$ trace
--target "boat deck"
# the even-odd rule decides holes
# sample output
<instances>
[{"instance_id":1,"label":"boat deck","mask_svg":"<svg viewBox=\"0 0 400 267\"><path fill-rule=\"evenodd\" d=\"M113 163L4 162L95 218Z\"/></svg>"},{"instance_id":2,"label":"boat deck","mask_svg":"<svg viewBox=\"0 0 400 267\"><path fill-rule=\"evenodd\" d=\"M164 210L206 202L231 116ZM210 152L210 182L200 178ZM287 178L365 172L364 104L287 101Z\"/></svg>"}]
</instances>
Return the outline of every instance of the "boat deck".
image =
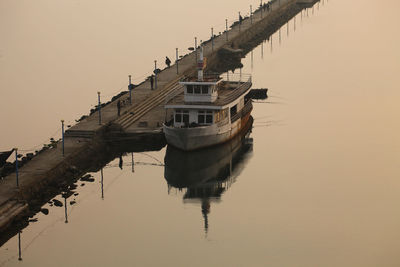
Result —
<instances>
[{"instance_id":1,"label":"boat deck","mask_svg":"<svg viewBox=\"0 0 400 267\"><path fill-rule=\"evenodd\" d=\"M218 97L216 101L211 103L212 102L184 102L184 92L182 92L178 95L174 97L166 103L166 107L170 106L181 105L189 105L187 106L194 105L192 106L199 105L204 105L217 107L221 107L226 105L232 102L247 92L250 88L252 84L249 80L248 82L229 82L230 87L223 87L218 90Z\"/></svg>"}]
</instances>

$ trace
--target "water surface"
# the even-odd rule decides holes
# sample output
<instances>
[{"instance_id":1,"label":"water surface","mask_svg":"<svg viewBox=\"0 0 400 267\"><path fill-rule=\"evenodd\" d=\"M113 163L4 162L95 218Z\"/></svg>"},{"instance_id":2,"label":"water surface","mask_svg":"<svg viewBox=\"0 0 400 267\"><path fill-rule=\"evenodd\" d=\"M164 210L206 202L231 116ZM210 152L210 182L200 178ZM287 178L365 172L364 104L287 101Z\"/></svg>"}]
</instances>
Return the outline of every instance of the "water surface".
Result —
<instances>
[{"instance_id":1,"label":"water surface","mask_svg":"<svg viewBox=\"0 0 400 267\"><path fill-rule=\"evenodd\" d=\"M254 127L245 144L250 147L240 157L231 173L223 163L220 184L225 190L205 204L202 197L190 198L184 185L169 183L164 164L167 150L133 154L134 166L132 170L132 153L124 154L122 165L117 158L104 167L104 200L101 193L101 172L92 173L96 181L78 187L75 205L67 205L68 223L65 223L64 207L49 207L50 215L37 214L38 222L32 223L21 232L23 262L18 262L18 240L15 236L0 248L0 260L6 266L123 266L127 265L156 266L398 266L400 262L400 214L398 206L400 202L400 147L399 104L400 37L397 33L399 2L394 2L327 0L311 9L289 22L289 34L285 26L270 39L249 53L243 61L245 73L252 73L255 88L269 87L269 100L254 103ZM177 41L181 47L189 46L193 32L204 30L207 37L207 26L193 16L204 17L199 11L187 6L189 15L175 16L182 3L173 2L155 7L142 7L153 11L158 22L146 27L133 27L133 21L146 16L139 14L140 4L125 3L93 5L61 1L65 14L33 20L54 29L77 26L74 31L61 31L75 36L83 45L60 47L61 40L70 40L69 34L63 39L52 36L49 28L33 31L31 40L37 40L32 49L44 50L48 42L34 36L39 33L58 40L60 61L68 63L54 65L53 56L48 63L41 53L29 53L29 47L19 41L26 37L15 34L16 44L25 49L28 63L39 59L46 68L19 67L19 61L11 61L10 47L19 48L7 41L0 60L1 87L14 89L1 90L1 100L11 112L0 120L10 125L9 130L1 132L2 148L19 143L30 146L57 125L52 123L68 111L69 118L75 118L88 108L88 99L94 96L98 87L108 88L111 94L128 72L143 73L142 65L173 50ZM210 24L223 20L220 13L234 14L243 4L220 1L214 11L207 9ZM3 1L1 5L23 12L28 2L17 4ZM57 5L42 1L30 15L47 11L38 7ZM32 138L26 138L27 134L17 121L23 121L25 126L32 130ZM24 21L12 20L9 15L0 19L21 26ZM81 56L85 64L73 62L75 53ZM17 88L24 91L29 98L21 98ZM114 31L125 20L124 31ZM116 35L131 42L116 41ZM43 116L42 122L28 116ZM83 100L71 103L79 94ZM37 106L43 107L44 113L37 113ZM49 19L65 22L48 24ZM69 24L68 15L77 22ZM19 33L15 28L7 28L11 32ZM207 226L205 230L205 212L207 216ZM213 158L203 156L206 162ZM29 106L33 113L25 112ZM89 38L86 32L94 32ZM19 103L18 109L11 103ZM19 68L26 72L18 73ZM58 98L70 101L53 100Z\"/></svg>"}]
</instances>

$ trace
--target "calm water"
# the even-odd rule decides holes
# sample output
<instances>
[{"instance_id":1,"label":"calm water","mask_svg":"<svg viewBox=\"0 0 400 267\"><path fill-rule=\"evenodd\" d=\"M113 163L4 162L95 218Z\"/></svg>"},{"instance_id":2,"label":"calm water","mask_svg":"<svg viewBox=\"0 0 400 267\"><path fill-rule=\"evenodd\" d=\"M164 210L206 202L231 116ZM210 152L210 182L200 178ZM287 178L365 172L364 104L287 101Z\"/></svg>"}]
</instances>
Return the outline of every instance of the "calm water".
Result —
<instances>
[{"instance_id":1,"label":"calm water","mask_svg":"<svg viewBox=\"0 0 400 267\"><path fill-rule=\"evenodd\" d=\"M325 0L324 4L298 16L289 23L289 34L285 26L268 41L253 50L243 61L245 73L253 73L254 88L269 87L270 99L253 105L254 126L250 135L219 150L184 156L165 148L158 152L136 153L127 154L104 167L104 199L102 199L100 172L92 173L96 182L79 182L78 195L67 200L77 204L67 205L68 223L65 223L64 207L49 207L50 215L37 214L38 222L32 223L21 233L22 262L18 261L18 237L12 238L0 248L0 265L9 266L252 266L400 266L400 232L400 108L398 104L400 83L400 37L397 33L400 20L396 12L400 7L398 1L365 1ZM155 9L154 4L118 2L108 3L68 1L0 1L0 32L3 37L0 47L1 122L10 127L2 127L0 150L19 145L27 149L36 145L57 129L58 120L62 117L69 120L79 117L95 99L98 88L111 95L126 84L125 77L130 73L146 74L145 63L151 70L153 58L163 59L164 55L172 55L176 44L183 49L189 45L194 31L205 40L208 35L207 27L223 22L222 14L234 15L239 10L246 10L249 3L215 2L207 1L197 10L178 1L160 2ZM207 10L208 25L200 22ZM216 11L210 11L206 6L212 3ZM188 14L180 15L182 8L187 8ZM152 11L152 18L140 10ZM213 156L221 164L213 164Z\"/></svg>"}]
</instances>

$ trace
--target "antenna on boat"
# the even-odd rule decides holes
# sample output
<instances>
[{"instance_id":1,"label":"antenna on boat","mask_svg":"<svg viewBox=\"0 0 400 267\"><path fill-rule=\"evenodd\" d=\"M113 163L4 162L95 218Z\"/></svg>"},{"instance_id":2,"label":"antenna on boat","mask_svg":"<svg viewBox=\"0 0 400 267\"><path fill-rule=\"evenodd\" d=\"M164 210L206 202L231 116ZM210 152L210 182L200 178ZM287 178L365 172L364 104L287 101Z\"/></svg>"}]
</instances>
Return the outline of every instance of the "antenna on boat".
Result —
<instances>
[{"instance_id":1,"label":"antenna on boat","mask_svg":"<svg viewBox=\"0 0 400 267\"><path fill-rule=\"evenodd\" d=\"M201 43L200 48L200 53L198 61L198 81L203 81L203 76L204 78L203 74L204 60L203 50L203 46Z\"/></svg>"}]
</instances>

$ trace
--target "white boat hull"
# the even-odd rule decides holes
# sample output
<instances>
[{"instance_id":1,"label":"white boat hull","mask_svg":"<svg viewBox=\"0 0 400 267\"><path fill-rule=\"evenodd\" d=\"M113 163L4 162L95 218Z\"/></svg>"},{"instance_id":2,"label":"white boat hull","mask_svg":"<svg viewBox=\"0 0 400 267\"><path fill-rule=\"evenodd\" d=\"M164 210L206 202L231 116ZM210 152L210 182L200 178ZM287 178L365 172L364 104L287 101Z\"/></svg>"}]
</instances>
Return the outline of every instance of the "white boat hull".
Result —
<instances>
[{"instance_id":1,"label":"white boat hull","mask_svg":"<svg viewBox=\"0 0 400 267\"><path fill-rule=\"evenodd\" d=\"M249 112L241 118L237 120L231 124L227 124L226 127L219 127L215 124L210 126L199 127L189 128L183 128L171 127L164 125L164 133L168 144L185 151L190 151L212 146L220 144L228 141L234 137L240 132L245 129L250 117L250 112Z\"/></svg>"}]
</instances>

